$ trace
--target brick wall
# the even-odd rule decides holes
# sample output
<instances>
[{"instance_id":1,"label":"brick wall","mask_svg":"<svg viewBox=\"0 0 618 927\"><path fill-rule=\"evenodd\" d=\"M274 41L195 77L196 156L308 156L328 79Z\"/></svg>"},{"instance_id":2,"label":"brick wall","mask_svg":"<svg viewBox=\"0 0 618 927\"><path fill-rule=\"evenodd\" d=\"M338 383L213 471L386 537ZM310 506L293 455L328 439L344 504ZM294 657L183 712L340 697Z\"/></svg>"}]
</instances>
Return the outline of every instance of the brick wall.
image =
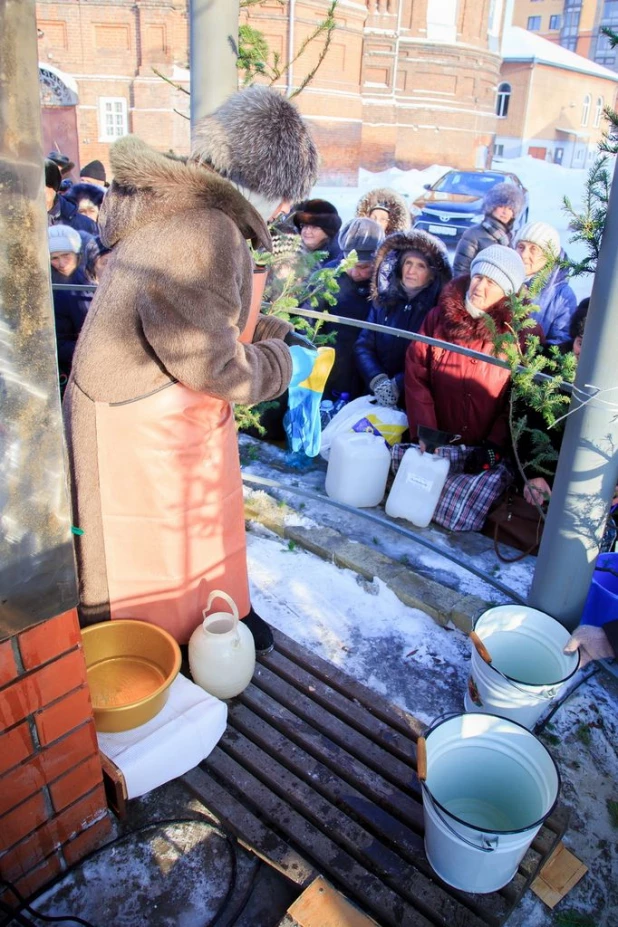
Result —
<instances>
[{"instance_id":1,"label":"brick wall","mask_svg":"<svg viewBox=\"0 0 618 927\"><path fill-rule=\"evenodd\" d=\"M72 610L42 623L0 644L0 875L14 883L23 895L28 896L105 840L111 834L111 822L105 796L76 610ZM17 902L8 890L0 897L9 905Z\"/></svg>"}]
</instances>

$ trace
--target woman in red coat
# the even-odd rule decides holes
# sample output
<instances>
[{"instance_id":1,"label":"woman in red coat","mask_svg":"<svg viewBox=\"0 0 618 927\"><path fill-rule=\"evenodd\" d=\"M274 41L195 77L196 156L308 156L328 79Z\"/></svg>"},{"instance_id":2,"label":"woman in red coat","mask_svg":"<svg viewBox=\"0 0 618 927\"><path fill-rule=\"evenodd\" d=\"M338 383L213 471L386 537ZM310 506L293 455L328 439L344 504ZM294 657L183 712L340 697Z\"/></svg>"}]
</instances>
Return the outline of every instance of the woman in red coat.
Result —
<instances>
[{"instance_id":1,"label":"woman in red coat","mask_svg":"<svg viewBox=\"0 0 618 927\"><path fill-rule=\"evenodd\" d=\"M459 435L462 444L478 449L466 472L477 472L493 464L500 453L505 451L509 444L507 401L510 373L508 369L488 364L442 347L433 347L420 342L412 342L407 350L405 374L406 406L412 439L416 438L418 425L422 425ZM436 307L430 311L420 330L421 334L467 347L481 353L493 354L493 337L485 319L490 316L498 333L505 332L512 316L507 297L519 290L525 280L525 268L518 254L507 247L496 245L481 251L471 264L471 277L459 277L444 287Z\"/></svg>"}]
</instances>

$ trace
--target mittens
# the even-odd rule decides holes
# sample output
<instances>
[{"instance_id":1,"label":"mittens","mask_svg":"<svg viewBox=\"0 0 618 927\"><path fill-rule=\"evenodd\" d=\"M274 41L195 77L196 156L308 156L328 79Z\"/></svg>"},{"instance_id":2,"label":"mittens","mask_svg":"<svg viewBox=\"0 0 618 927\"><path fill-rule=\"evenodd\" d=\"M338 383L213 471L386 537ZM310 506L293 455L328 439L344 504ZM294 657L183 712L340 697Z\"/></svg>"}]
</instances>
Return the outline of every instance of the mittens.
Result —
<instances>
[{"instance_id":1,"label":"mittens","mask_svg":"<svg viewBox=\"0 0 618 927\"><path fill-rule=\"evenodd\" d=\"M477 474L491 469L499 463L502 459L502 451L496 446L487 441L484 445L474 448L468 455L465 462L463 472L466 474Z\"/></svg>"},{"instance_id":2,"label":"mittens","mask_svg":"<svg viewBox=\"0 0 618 927\"><path fill-rule=\"evenodd\" d=\"M399 396L399 390L395 379L389 379L386 374L380 374L372 379L368 385L374 394L379 404L386 407L396 407Z\"/></svg>"}]
</instances>

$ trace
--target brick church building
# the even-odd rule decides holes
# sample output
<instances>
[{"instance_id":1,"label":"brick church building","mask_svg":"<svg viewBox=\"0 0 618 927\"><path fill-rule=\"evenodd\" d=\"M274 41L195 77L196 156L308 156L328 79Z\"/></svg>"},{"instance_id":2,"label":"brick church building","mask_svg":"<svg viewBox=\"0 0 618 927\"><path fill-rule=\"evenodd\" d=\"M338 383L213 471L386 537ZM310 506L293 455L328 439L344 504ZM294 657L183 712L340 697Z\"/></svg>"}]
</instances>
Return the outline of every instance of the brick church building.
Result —
<instances>
[{"instance_id":1,"label":"brick church building","mask_svg":"<svg viewBox=\"0 0 618 927\"><path fill-rule=\"evenodd\" d=\"M328 54L313 81L295 101L311 122L322 155L322 182L356 183L359 166L377 171L394 165L406 169L439 162L461 167L485 166L490 161L496 128L496 91L500 78L500 42L503 26L503 0L340 0L336 13L337 25ZM44 138L48 150L57 146L80 165L96 158L107 164L110 143L130 131L161 150L185 154L189 146L188 97L179 87L189 89L188 0L37 0L37 15ZM264 33L271 49L289 61L291 48L296 53L329 7L328 0L266 0L243 11L240 17ZM281 81L286 90L296 87L316 62L321 47L320 41L311 44ZM154 69L173 82L167 83Z\"/></svg>"}]
</instances>

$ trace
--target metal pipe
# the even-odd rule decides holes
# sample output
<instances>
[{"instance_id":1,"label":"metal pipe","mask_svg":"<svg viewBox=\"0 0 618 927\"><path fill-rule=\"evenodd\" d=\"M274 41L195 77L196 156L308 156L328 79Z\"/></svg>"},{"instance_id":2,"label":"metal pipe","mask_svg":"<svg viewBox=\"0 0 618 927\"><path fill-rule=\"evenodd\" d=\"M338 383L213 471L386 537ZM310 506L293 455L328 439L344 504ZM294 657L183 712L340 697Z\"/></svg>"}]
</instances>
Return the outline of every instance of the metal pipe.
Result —
<instances>
[{"instance_id":1,"label":"metal pipe","mask_svg":"<svg viewBox=\"0 0 618 927\"><path fill-rule=\"evenodd\" d=\"M211 113L238 88L237 56L239 13L239 0L190 0L190 103L192 128L200 118Z\"/></svg>"},{"instance_id":2,"label":"metal pipe","mask_svg":"<svg viewBox=\"0 0 618 927\"><path fill-rule=\"evenodd\" d=\"M289 98L293 92L294 68L293 62L295 51L295 0L289 0L288 11L288 54L287 85L286 94Z\"/></svg>"},{"instance_id":3,"label":"metal pipe","mask_svg":"<svg viewBox=\"0 0 618 927\"><path fill-rule=\"evenodd\" d=\"M396 532L441 556L479 578L496 589L509 598L521 604L526 604L524 599L517 593L494 578L435 544L392 521L382 518L371 513L336 501L308 490L290 486L273 479L242 473L243 482L251 484L273 487L282 491L289 492L320 503L324 503L339 509L359 516L373 523Z\"/></svg>"},{"instance_id":4,"label":"metal pipe","mask_svg":"<svg viewBox=\"0 0 618 927\"><path fill-rule=\"evenodd\" d=\"M618 186L615 167L602 243L597 265L573 394L529 600L530 604L554 617L571 631L579 623L592 577L608 511L618 480L618 389L616 377L616 359L618 347ZM589 395L592 390L598 390L596 399L582 399L582 389Z\"/></svg>"}]
</instances>

